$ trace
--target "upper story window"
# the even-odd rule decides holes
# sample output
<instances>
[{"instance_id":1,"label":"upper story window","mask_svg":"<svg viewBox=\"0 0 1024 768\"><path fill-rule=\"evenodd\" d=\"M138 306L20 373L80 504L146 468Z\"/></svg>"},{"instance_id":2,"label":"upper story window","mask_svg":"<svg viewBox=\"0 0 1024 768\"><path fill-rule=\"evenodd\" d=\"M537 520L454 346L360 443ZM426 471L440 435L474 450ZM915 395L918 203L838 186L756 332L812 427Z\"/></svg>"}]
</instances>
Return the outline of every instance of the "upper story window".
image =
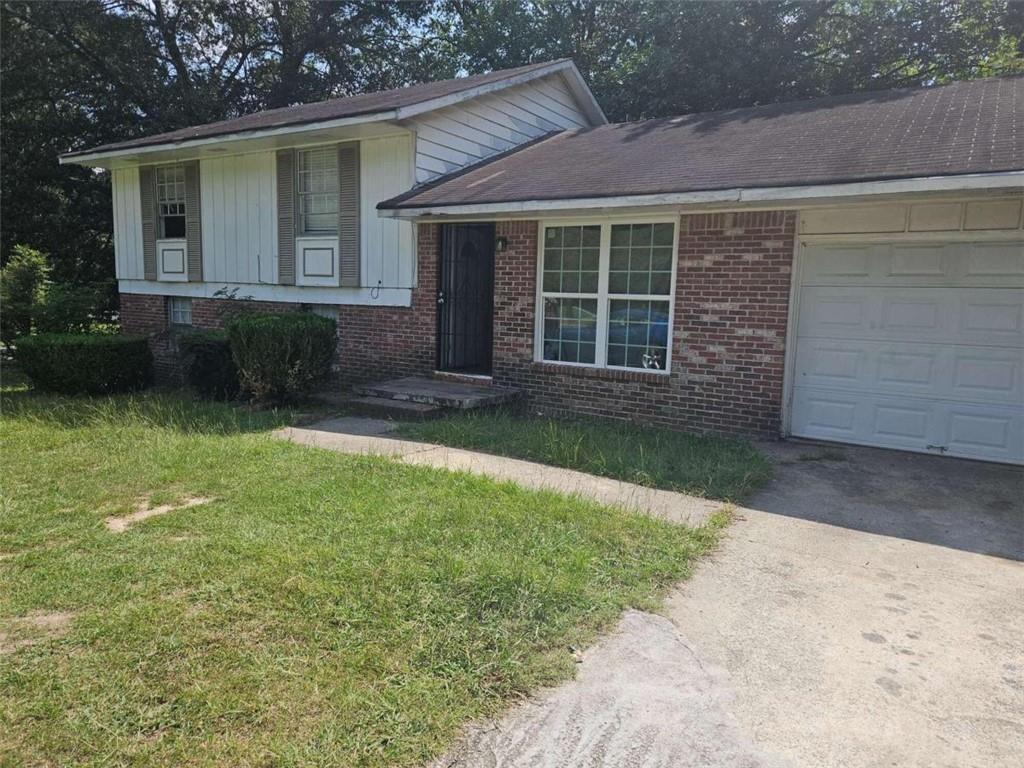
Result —
<instances>
[{"instance_id":1,"label":"upper story window","mask_svg":"<svg viewBox=\"0 0 1024 768\"><path fill-rule=\"evenodd\" d=\"M545 226L542 233L540 310L538 321L538 360L604 367L667 371L671 346L672 291L675 257L675 222L640 222L636 223Z\"/></svg>"},{"instance_id":2,"label":"upper story window","mask_svg":"<svg viewBox=\"0 0 1024 768\"><path fill-rule=\"evenodd\" d=\"M156 178L159 224L159 238L164 239L184 238L186 233L185 216L185 175L184 168L178 164L173 166L161 166L156 168Z\"/></svg>"},{"instance_id":3,"label":"upper story window","mask_svg":"<svg viewBox=\"0 0 1024 768\"><path fill-rule=\"evenodd\" d=\"M303 234L336 234L338 230L339 191L338 150L334 145L300 150L298 151L297 176L299 231Z\"/></svg>"}]
</instances>

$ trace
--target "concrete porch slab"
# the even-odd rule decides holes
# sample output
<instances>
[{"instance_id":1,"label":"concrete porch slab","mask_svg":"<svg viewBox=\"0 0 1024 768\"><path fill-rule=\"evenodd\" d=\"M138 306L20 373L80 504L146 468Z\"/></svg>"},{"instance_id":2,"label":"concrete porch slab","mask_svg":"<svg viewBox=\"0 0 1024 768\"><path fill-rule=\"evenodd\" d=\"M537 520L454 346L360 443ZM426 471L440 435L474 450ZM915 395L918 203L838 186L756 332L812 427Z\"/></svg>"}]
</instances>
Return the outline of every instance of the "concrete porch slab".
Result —
<instances>
[{"instance_id":1,"label":"concrete porch slab","mask_svg":"<svg viewBox=\"0 0 1024 768\"><path fill-rule=\"evenodd\" d=\"M506 403L518 398L519 390L424 377L405 377L375 384L361 385L354 387L355 392L366 397L373 397L401 401L406 401L463 410Z\"/></svg>"}]
</instances>

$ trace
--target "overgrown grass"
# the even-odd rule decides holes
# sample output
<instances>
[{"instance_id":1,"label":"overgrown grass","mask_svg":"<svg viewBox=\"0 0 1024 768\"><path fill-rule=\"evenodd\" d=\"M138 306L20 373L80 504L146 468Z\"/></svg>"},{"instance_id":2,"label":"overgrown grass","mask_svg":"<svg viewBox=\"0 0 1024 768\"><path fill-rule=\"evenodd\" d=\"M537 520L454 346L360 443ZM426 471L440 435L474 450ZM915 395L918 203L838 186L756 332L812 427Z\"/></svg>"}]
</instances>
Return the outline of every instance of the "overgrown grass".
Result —
<instances>
[{"instance_id":1,"label":"overgrown grass","mask_svg":"<svg viewBox=\"0 0 1024 768\"><path fill-rule=\"evenodd\" d=\"M413 439L525 459L650 486L726 501L740 501L771 477L771 464L747 441L689 434L662 429L595 419L564 420L529 413L517 409L463 412L441 420L403 425L398 432Z\"/></svg>"},{"instance_id":2,"label":"overgrown grass","mask_svg":"<svg viewBox=\"0 0 1024 768\"><path fill-rule=\"evenodd\" d=\"M665 586L687 575L696 555L712 544L717 524L694 531L576 500L376 458L344 456L272 440L265 431L287 418L164 395L127 396L100 400L48 398L21 393L4 397L0 453L0 633L37 612L70 612L70 630L0 655L0 765L416 765L443 749L466 720L494 713L516 696L572 674L571 646L585 646L627 606L653 607ZM147 495L155 505L203 495L214 502L149 519L118 535L105 529L103 517L130 512Z\"/></svg>"}]
</instances>

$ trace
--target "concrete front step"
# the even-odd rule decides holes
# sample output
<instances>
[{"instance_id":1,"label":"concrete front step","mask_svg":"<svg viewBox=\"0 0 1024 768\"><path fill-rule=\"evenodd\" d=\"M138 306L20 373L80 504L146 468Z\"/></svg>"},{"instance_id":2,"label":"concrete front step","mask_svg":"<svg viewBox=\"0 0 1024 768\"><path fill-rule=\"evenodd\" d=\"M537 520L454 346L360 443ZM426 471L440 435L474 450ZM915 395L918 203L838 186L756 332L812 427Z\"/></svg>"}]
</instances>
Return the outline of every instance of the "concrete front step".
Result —
<instances>
[{"instance_id":1,"label":"concrete front step","mask_svg":"<svg viewBox=\"0 0 1024 768\"><path fill-rule=\"evenodd\" d=\"M415 403L447 408L464 410L507 403L517 398L519 394L518 390L421 377L407 377L379 383L358 386L353 389L358 395L401 402Z\"/></svg>"},{"instance_id":2,"label":"concrete front step","mask_svg":"<svg viewBox=\"0 0 1024 768\"><path fill-rule=\"evenodd\" d=\"M400 421L421 421L440 417L445 412L442 407L430 404L371 396L355 397L347 401L348 409L358 415L392 419Z\"/></svg>"}]
</instances>

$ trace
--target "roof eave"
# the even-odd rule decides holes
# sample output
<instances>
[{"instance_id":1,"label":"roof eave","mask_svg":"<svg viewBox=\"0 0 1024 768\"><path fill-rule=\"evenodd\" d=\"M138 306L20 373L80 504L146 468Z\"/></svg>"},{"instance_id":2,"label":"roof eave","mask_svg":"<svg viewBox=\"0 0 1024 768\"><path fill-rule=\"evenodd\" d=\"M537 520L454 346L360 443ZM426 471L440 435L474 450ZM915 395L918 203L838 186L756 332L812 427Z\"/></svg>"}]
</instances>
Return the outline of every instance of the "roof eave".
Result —
<instances>
[{"instance_id":1,"label":"roof eave","mask_svg":"<svg viewBox=\"0 0 1024 768\"><path fill-rule=\"evenodd\" d=\"M403 107L382 111L328 120L304 122L272 128L263 128L199 138L98 151L73 152L59 155L59 163L101 167L119 159L175 150L187 150L244 140L274 137L374 122L399 121L456 104L490 93L559 73L563 75L579 105L595 125L606 124L607 119L574 63L568 59L562 59L523 73Z\"/></svg>"},{"instance_id":2,"label":"roof eave","mask_svg":"<svg viewBox=\"0 0 1024 768\"><path fill-rule=\"evenodd\" d=\"M416 206L405 204L386 208L388 200L378 206L378 215L387 218L410 219L444 218L493 215L556 214L564 211L714 204L736 205L830 199L925 192L948 192L1008 188L1019 188L1024 180L1024 169L991 173L906 178L817 185L738 188L716 190L544 200L539 199L490 203Z\"/></svg>"},{"instance_id":3,"label":"roof eave","mask_svg":"<svg viewBox=\"0 0 1024 768\"><path fill-rule=\"evenodd\" d=\"M274 128L248 130L208 137L103 151L83 153L67 153L59 156L60 165L74 164L92 167L105 167L112 161L124 158L177 150L186 151L221 144L229 144L239 141L295 135L299 135L316 130L326 130L376 122L395 121L397 114L396 109L323 121L308 122Z\"/></svg>"}]
</instances>

